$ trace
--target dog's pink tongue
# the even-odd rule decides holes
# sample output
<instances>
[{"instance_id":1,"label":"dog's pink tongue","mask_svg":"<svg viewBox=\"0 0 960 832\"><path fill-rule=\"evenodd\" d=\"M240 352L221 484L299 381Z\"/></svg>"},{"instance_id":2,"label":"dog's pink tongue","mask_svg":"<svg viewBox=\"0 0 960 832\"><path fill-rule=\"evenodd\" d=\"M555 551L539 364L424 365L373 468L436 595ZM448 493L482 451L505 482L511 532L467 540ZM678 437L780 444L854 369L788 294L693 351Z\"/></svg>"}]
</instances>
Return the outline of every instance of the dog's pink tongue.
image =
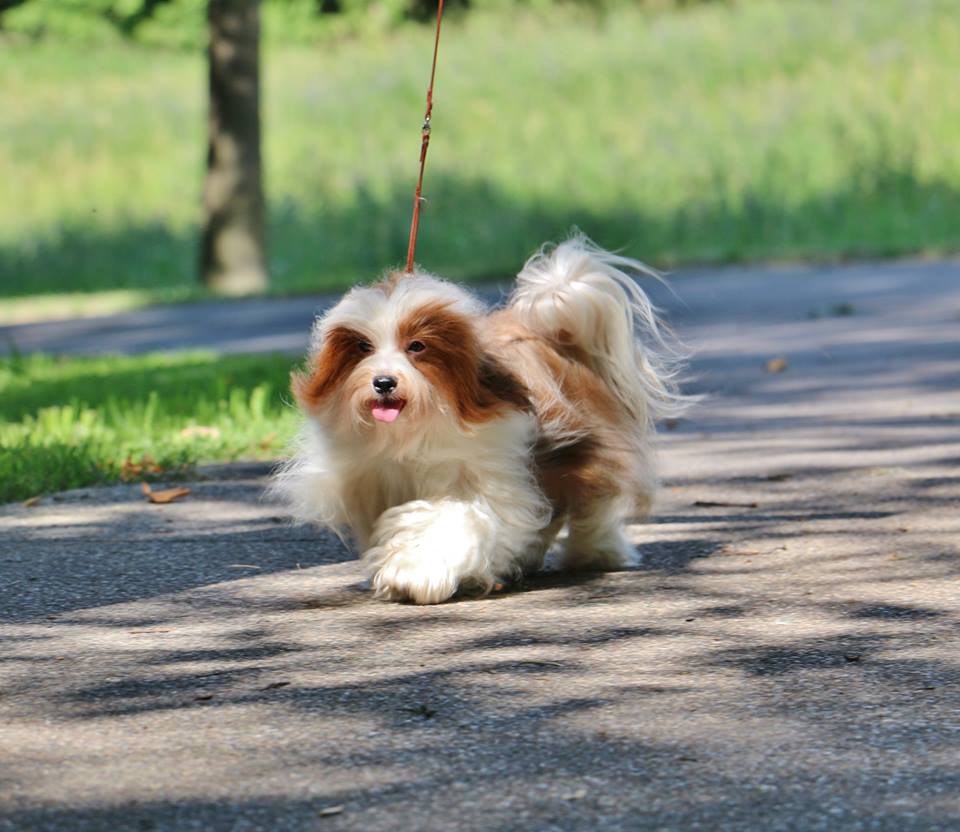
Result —
<instances>
[{"instance_id":1,"label":"dog's pink tongue","mask_svg":"<svg viewBox=\"0 0 960 832\"><path fill-rule=\"evenodd\" d=\"M372 409L372 415L376 420L387 423L391 423L397 419L400 413L402 408L396 405L373 404Z\"/></svg>"}]
</instances>

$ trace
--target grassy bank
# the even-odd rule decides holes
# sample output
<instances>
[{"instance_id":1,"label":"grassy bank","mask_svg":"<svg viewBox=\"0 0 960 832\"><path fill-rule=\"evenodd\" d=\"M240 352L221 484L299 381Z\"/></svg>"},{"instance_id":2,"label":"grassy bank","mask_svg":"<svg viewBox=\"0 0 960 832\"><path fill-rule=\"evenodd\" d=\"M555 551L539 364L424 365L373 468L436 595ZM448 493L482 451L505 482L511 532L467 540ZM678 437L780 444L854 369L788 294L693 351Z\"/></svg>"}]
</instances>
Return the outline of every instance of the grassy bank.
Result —
<instances>
[{"instance_id":1,"label":"grassy bank","mask_svg":"<svg viewBox=\"0 0 960 832\"><path fill-rule=\"evenodd\" d=\"M91 358L51 358L44 355L0 360L0 503L64 489L121 480L169 479L184 475L198 463L279 456L294 432L295 412L289 406L288 379L292 361L286 356L223 356L197 354Z\"/></svg>"},{"instance_id":2,"label":"grassy bank","mask_svg":"<svg viewBox=\"0 0 960 832\"><path fill-rule=\"evenodd\" d=\"M623 248L657 265L776 258L895 255L960 249L960 95L960 21L953 0L847 0L840 2L754 0L743 4L710 3L660 15L625 9L598 18L568 9L548 16L476 14L447 28L442 43L420 260L432 269L463 279L512 272L533 247L577 224L606 246ZM0 143L0 179L13 196L0 201L0 297L125 288L176 297L192 288L204 147L204 68L200 54L115 47L97 49L51 43L5 45L0 57L5 142ZM277 292L335 289L399 261L404 254L431 33L412 26L394 34L317 47L269 47L265 56L265 143L273 281Z\"/></svg>"}]
</instances>

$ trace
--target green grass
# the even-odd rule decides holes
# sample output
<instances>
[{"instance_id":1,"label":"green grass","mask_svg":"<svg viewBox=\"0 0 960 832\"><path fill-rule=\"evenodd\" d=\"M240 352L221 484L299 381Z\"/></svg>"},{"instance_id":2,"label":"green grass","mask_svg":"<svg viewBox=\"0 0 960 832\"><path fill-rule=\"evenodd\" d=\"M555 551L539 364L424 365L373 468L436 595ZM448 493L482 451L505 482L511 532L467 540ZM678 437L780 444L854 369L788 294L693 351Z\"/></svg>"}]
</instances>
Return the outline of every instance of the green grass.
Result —
<instances>
[{"instance_id":1,"label":"green grass","mask_svg":"<svg viewBox=\"0 0 960 832\"><path fill-rule=\"evenodd\" d=\"M209 353L157 354L135 357L55 358L41 355L0 359L0 503L79 486L147 478L175 479L189 473L197 463L279 456L295 431L296 413L289 405L288 380L292 362L288 356L218 356ZM146 474L131 468L130 464L147 466Z\"/></svg>"},{"instance_id":2,"label":"green grass","mask_svg":"<svg viewBox=\"0 0 960 832\"><path fill-rule=\"evenodd\" d=\"M955 0L753 0L741 3L710 3L658 14L624 8L599 17L565 8L546 15L474 13L444 29L419 259L426 267L460 279L511 273L536 245L577 224L599 241L661 265L777 258L881 256L960 249L960 25ZM124 289L177 298L193 290L204 149L204 68L201 54L111 45L97 48L50 42L5 45L0 55L4 140L0 145L0 180L11 197L0 200L0 297ZM412 25L392 34L315 47L268 47L265 56L265 145L273 286L278 293L335 289L370 276L404 258L431 34Z\"/></svg>"}]
</instances>

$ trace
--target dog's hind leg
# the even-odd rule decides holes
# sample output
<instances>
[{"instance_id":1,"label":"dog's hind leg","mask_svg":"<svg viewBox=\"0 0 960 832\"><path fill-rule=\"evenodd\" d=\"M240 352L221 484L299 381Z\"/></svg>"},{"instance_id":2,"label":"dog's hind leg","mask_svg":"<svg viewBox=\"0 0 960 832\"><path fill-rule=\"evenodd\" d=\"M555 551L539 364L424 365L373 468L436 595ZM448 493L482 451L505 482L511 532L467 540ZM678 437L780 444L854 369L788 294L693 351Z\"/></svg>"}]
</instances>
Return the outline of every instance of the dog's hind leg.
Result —
<instances>
[{"instance_id":1,"label":"dog's hind leg","mask_svg":"<svg viewBox=\"0 0 960 832\"><path fill-rule=\"evenodd\" d=\"M639 559L636 552L623 533L623 519L630 513L627 509L628 502L623 495L591 500L571 511L568 522L568 536L564 543L561 564L564 569L579 571L615 571L635 565Z\"/></svg>"},{"instance_id":2,"label":"dog's hind leg","mask_svg":"<svg viewBox=\"0 0 960 832\"><path fill-rule=\"evenodd\" d=\"M536 572L542 567L547 553L550 549L566 521L565 515L561 514L552 519L539 533L538 538L531 547L521 565L523 575L530 575Z\"/></svg>"}]
</instances>

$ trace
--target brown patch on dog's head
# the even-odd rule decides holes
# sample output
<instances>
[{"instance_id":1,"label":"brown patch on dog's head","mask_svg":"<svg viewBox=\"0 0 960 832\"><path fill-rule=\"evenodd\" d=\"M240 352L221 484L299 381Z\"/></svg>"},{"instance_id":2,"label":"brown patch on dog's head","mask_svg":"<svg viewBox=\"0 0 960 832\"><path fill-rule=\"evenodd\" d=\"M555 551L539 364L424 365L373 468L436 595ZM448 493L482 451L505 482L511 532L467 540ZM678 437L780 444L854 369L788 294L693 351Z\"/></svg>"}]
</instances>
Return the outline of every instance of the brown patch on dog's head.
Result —
<instances>
[{"instance_id":1,"label":"brown patch on dog's head","mask_svg":"<svg viewBox=\"0 0 960 832\"><path fill-rule=\"evenodd\" d=\"M350 374L359 362L363 360L366 354L362 345L370 343L364 335L346 326L335 326L324 337L321 350L313 359L309 368L304 372L296 371L291 375L291 389L299 404L305 409L313 409L322 404Z\"/></svg>"},{"instance_id":2,"label":"brown patch on dog's head","mask_svg":"<svg viewBox=\"0 0 960 832\"><path fill-rule=\"evenodd\" d=\"M465 424L479 424L495 418L508 408L527 410L531 407L528 392L522 383L505 368L484 352L469 319L451 308L449 302L436 302L419 307L406 317L397 328L400 348L405 349L413 364L456 409L460 421Z\"/></svg>"}]
</instances>

